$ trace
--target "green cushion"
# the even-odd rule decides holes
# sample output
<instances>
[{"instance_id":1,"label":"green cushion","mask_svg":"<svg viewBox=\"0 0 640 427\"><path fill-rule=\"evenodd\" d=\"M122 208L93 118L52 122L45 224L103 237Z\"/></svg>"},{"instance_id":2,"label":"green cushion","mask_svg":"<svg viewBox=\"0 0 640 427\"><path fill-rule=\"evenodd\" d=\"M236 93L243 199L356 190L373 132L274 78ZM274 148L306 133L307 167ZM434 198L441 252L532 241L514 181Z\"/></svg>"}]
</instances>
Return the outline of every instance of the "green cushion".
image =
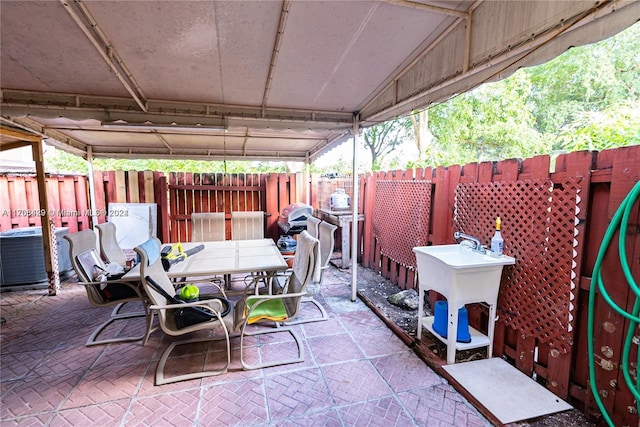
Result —
<instances>
[{"instance_id":1,"label":"green cushion","mask_svg":"<svg viewBox=\"0 0 640 427\"><path fill-rule=\"evenodd\" d=\"M267 300L261 303L253 310L252 310L247 322L250 324L263 320L269 320L279 322L287 319L287 312L282 299L273 299L271 300ZM247 303L249 309L261 300L255 299L249 299Z\"/></svg>"}]
</instances>

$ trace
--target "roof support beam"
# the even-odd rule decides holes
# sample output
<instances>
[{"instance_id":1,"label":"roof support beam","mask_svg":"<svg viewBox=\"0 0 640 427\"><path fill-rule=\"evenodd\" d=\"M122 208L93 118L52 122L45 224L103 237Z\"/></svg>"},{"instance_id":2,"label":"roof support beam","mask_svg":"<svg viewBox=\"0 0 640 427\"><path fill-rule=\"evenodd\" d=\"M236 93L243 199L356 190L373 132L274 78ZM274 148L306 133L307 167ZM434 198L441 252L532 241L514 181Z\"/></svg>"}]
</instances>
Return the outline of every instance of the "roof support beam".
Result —
<instances>
[{"instance_id":1,"label":"roof support beam","mask_svg":"<svg viewBox=\"0 0 640 427\"><path fill-rule=\"evenodd\" d=\"M456 11L457 19L447 28L415 58L394 76L392 80L385 85L377 94L383 93L387 88L392 87L393 91L393 99L394 105L399 102L398 95L398 84L400 79L407 73L432 50L436 47L459 25L463 22L466 22L466 39L463 62L464 73L468 70L471 52L471 20L473 11L485 0L477 0L465 11ZM364 111L376 100L379 95L375 95L370 99L361 107L360 111ZM408 3L417 4L406 0L385 0L394 3ZM419 5L424 6L430 9L435 8L435 6L431 6L419 3Z\"/></svg>"},{"instance_id":2,"label":"roof support beam","mask_svg":"<svg viewBox=\"0 0 640 427\"><path fill-rule=\"evenodd\" d=\"M64 117L77 120L94 119L102 122L120 120L135 122L149 121L159 124L203 124L222 125L224 120L230 126L234 125L233 121L259 121L295 123L318 123L323 127L333 124L347 128L351 125L351 113L347 112L299 109L287 109L274 107L263 109L257 106L211 104L213 103L170 102L158 100L147 100L147 112L142 112L136 109L135 104L125 97L88 96L77 94L11 90L3 89L0 104L3 115L15 117L29 115L45 118Z\"/></svg>"},{"instance_id":3,"label":"roof support beam","mask_svg":"<svg viewBox=\"0 0 640 427\"><path fill-rule=\"evenodd\" d=\"M89 40L114 73L118 79L130 94L141 109L146 112L147 110L146 99L140 87L120 56L118 54L87 8L81 0L75 0L75 4L80 11L81 17L73 8L69 1L65 0L60 0L65 9L70 16Z\"/></svg>"},{"instance_id":4,"label":"roof support beam","mask_svg":"<svg viewBox=\"0 0 640 427\"><path fill-rule=\"evenodd\" d=\"M0 117L0 119L6 123L33 133L46 140L47 144L64 150L71 153L84 157L86 154L86 145L79 141L69 137L62 133L45 127L34 120L27 117L11 119L4 117Z\"/></svg>"},{"instance_id":5,"label":"roof support beam","mask_svg":"<svg viewBox=\"0 0 640 427\"><path fill-rule=\"evenodd\" d=\"M4 143L0 141L0 145L1 151L5 151L24 147L33 145L32 144L32 142L28 141L16 141ZM1 132L0 132L1 135L3 133Z\"/></svg>"},{"instance_id":6,"label":"roof support beam","mask_svg":"<svg viewBox=\"0 0 640 427\"><path fill-rule=\"evenodd\" d=\"M352 176L353 198L352 202L351 241L351 302L356 300L357 285L358 249L358 227L359 223L358 219L359 211L359 180L358 167L359 161L358 156L358 152L360 129L360 120L359 113L355 113L353 117L353 153Z\"/></svg>"},{"instance_id":7,"label":"roof support beam","mask_svg":"<svg viewBox=\"0 0 640 427\"><path fill-rule=\"evenodd\" d=\"M43 244L43 250L45 269L48 279L48 296L55 296L59 290L60 286L59 270L57 264L54 262L52 253L54 249L54 241L53 224L48 207L48 200L44 164L44 159L42 141L39 140L32 143L32 155L35 162L36 170L38 194L40 208L44 213L41 219L41 224Z\"/></svg>"},{"instance_id":8,"label":"roof support beam","mask_svg":"<svg viewBox=\"0 0 640 427\"><path fill-rule=\"evenodd\" d=\"M4 127L0 127L0 136L4 136L12 138L20 139L24 145L30 145L30 142L35 142L41 139L39 136L35 135L30 132L22 132L15 129L11 129ZM10 144L3 144L4 148Z\"/></svg>"},{"instance_id":9,"label":"roof support beam","mask_svg":"<svg viewBox=\"0 0 640 427\"><path fill-rule=\"evenodd\" d=\"M384 0L388 3L417 9L431 11L433 12L461 18L467 18L467 12L432 5L413 1L409 0Z\"/></svg>"}]
</instances>

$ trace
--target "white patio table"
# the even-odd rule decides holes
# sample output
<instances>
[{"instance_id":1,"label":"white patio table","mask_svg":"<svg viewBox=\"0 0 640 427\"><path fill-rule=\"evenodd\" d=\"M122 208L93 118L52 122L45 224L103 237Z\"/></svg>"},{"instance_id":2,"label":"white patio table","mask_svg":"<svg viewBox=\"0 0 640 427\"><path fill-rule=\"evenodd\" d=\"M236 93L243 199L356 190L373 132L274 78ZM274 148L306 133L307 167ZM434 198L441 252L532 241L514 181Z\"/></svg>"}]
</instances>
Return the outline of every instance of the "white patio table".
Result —
<instances>
[{"instance_id":1,"label":"white patio table","mask_svg":"<svg viewBox=\"0 0 640 427\"><path fill-rule=\"evenodd\" d=\"M173 264L167 273L170 278L225 276L236 274L247 274L257 272L262 272L270 275L287 269L288 265L272 239L256 239L252 240L232 240L205 242L198 242L182 243L183 250L187 251L202 244L204 249L188 257L183 261ZM122 280L140 280L138 264L123 276Z\"/></svg>"}]
</instances>

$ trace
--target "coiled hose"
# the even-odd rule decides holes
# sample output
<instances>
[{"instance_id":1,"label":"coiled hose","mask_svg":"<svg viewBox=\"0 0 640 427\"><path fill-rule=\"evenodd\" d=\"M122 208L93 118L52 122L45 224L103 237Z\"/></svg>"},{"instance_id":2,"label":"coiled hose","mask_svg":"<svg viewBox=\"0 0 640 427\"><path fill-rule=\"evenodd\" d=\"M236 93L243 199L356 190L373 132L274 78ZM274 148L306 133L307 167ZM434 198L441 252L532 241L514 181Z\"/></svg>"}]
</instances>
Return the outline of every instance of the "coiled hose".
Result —
<instances>
[{"instance_id":1,"label":"coiled hose","mask_svg":"<svg viewBox=\"0 0 640 427\"><path fill-rule=\"evenodd\" d=\"M593 271L595 282L590 288L588 310L588 325L587 329L590 385L593 396L605 420L609 426L614 426L613 422L606 410L598 391L596 381L594 346L594 314L596 290L596 285L603 299L619 314L630 321L623 348L621 365L624 379L636 400L637 409L640 413L640 383L636 381L635 385L629 370L629 358L635 330L640 320L639 316L640 308L640 289L632 276L627 257L626 246L627 227L629 223L629 217L635 202L640 194L640 182L637 182L618 208L606 232L600 247ZM635 301L631 313L617 305L611 298L607 292L602 277L602 262L615 233L619 228L619 239L618 243L620 263L626 279L630 287L636 295ZM636 366L640 367L640 351L638 351L638 358Z\"/></svg>"}]
</instances>

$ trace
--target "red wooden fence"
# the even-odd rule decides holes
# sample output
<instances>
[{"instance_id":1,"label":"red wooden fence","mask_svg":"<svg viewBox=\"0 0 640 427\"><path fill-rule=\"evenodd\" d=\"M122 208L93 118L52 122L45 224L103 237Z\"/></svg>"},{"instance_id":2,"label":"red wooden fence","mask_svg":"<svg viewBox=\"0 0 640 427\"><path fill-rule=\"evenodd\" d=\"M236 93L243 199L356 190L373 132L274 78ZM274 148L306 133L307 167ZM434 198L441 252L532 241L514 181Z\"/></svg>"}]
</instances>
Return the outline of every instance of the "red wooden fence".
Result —
<instances>
[{"instance_id":1,"label":"red wooden fence","mask_svg":"<svg viewBox=\"0 0 640 427\"><path fill-rule=\"evenodd\" d=\"M5 231L13 228L37 226L41 226L41 220L44 215L44 209L48 210L50 217L54 222L56 227L68 227L70 232L86 229L89 225L89 216L87 192L87 181L85 176L55 175L46 177L46 184L49 206L41 208L38 197L37 181L35 175L19 175L8 174L0 176L0 231Z\"/></svg>"}]
</instances>

